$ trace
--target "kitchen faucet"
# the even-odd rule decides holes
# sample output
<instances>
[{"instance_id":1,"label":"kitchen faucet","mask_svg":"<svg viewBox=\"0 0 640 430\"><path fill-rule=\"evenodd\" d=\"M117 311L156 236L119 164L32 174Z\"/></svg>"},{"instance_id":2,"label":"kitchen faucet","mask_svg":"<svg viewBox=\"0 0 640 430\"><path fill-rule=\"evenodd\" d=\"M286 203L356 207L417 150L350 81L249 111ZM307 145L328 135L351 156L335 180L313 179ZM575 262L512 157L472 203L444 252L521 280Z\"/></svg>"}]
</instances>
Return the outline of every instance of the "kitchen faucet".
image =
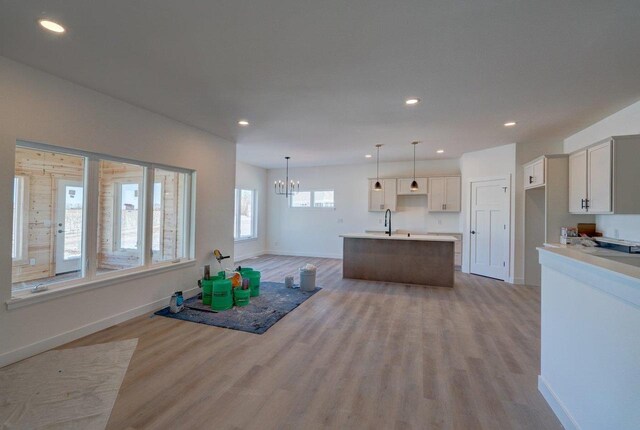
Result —
<instances>
[{"instance_id":1,"label":"kitchen faucet","mask_svg":"<svg viewBox=\"0 0 640 430\"><path fill-rule=\"evenodd\" d=\"M391 213L390 209L387 209L385 213L385 227L387 227L387 214L388 216L388 231L385 233L389 236L393 235L392 234L391 225Z\"/></svg>"}]
</instances>

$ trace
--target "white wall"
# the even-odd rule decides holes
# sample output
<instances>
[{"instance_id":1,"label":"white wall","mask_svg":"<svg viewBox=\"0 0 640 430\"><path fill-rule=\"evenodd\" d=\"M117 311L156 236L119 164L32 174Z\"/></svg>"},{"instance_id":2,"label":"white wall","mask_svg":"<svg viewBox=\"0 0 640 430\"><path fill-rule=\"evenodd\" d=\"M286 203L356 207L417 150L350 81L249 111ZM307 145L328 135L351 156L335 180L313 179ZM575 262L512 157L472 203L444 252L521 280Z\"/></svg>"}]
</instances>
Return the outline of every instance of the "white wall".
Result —
<instances>
[{"instance_id":1,"label":"white wall","mask_svg":"<svg viewBox=\"0 0 640 430\"><path fill-rule=\"evenodd\" d=\"M569 137L564 140L564 152L569 153L597 142L610 136L640 134L640 101L604 119ZM603 232L604 236L616 237L616 230L621 239L640 241L640 215L599 215L595 217L598 230Z\"/></svg>"},{"instance_id":2,"label":"white wall","mask_svg":"<svg viewBox=\"0 0 640 430\"><path fill-rule=\"evenodd\" d=\"M301 190L335 189L335 209L289 208L286 198L274 194L272 188L268 187L267 244L268 252L277 254L303 255L342 258L342 241L339 234L384 229L383 222L384 214L380 212L368 212L368 178L375 177L376 169L375 160L367 164L329 166L305 168L290 167L290 177L301 182ZM426 196L398 196L398 211L392 215L392 229L438 232L459 232L459 214L429 214L426 209ZM416 176L447 174L459 174L459 160L455 159L418 161L416 165ZM411 177L413 169L412 162L380 163L380 177ZM274 169L268 171L268 185L278 179L284 179L284 169Z\"/></svg>"},{"instance_id":3,"label":"white wall","mask_svg":"<svg viewBox=\"0 0 640 430\"><path fill-rule=\"evenodd\" d=\"M39 352L165 304L173 291L193 288L199 276L201 266L212 261L211 247L233 250L233 193L235 173L235 145L218 137L14 62L0 56L0 185L0 224L1 243L0 252L0 365ZM13 178L15 143L19 139L193 169L197 171L195 265L189 267L83 292L8 311L4 303L11 297L11 256L10 251L12 182Z\"/></svg>"},{"instance_id":4,"label":"white wall","mask_svg":"<svg viewBox=\"0 0 640 430\"><path fill-rule=\"evenodd\" d=\"M460 160L460 166L462 174L462 203L461 230L463 234L462 271L469 272L469 240L470 212L470 198L471 180L485 178L501 176L508 176L511 181L511 211L509 220L511 236L510 242L512 245L509 251L510 258L509 277L510 282L514 282L515 252L514 244L515 238L515 229L513 228L515 216L515 193L514 176L516 172L516 143L463 154Z\"/></svg>"},{"instance_id":5,"label":"white wall","mask_svg":"<svg viewBox=\"0 0 640 430\"><path fill-rule=\"evenodd\" d=\"M267 170L241 162L236 162L236 188L255 190L256 194L257 234L257 238L253 239L236 241L234 254L236 261L264 254L266 249L267 223Z\"/></svg>"}]
</instances>

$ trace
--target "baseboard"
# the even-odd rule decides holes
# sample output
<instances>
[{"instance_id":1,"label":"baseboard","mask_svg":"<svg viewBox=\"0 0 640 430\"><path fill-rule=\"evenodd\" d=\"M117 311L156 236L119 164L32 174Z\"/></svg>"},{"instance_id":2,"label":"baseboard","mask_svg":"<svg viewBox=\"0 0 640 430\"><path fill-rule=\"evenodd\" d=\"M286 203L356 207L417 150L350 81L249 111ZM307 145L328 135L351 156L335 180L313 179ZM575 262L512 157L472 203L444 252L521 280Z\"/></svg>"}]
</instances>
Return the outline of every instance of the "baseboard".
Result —
<instances>
[{"instance_id":1,"label":"baseboard","mask_svg":"<svg viewBox=\"0 0 640 430\"><path fill-rule=\"evenodd\" d=\"M512 283L516 285L525 285L525 281L524 278L514 278Z\"/></svg>"},{"instance_id":2,"label":"baseboard","mask_svg":"<svg viewBox=\"0 0 640 430\"><path fill-rule=\"evenodd\" d=\"M264 254L274 255L289 256L306 257L325 258L342 259L342 254L335 254L313 253L306 253L294 252L279 250L267 250Z\"/></svg>"},{"instance_id":3,"label":"baseboard","mask_svg":"<svg viewBox=\"0 0 640 430\"><path fill-rule=\"evenodd\" d=\"M0 368L65 344L91 334L136 317L151 312L168 305L169 301L169 297L161 299L91 323L60 334L25 346L2 354L0 354ZM194 288L183 292L184 296L188 298L196 294L200 288Z\"/></svg>"},{"instance_id":4,"label":"baseboard","mask_svg":"<svg viewBox=\"0 0 640 430\"><path fill-rule=\"evenodd\" d=\"M237 262L251 258L257 257L263 255L267 253L267 251L261 250L261 251L244 254L236 256L234 256L234 262Z\"/></svg>"},{"instance_id":5,"label":"baseboard","mask_svg":"<svg viewBox=\"0 0 640 430\"><path fill-rule=\"evenodd\" d=\"M560 400L555 394L542 375L538 375L538 389L557 417L566 430L580 430L581 428L576 422Z\"/></svg>"}]
</instances>

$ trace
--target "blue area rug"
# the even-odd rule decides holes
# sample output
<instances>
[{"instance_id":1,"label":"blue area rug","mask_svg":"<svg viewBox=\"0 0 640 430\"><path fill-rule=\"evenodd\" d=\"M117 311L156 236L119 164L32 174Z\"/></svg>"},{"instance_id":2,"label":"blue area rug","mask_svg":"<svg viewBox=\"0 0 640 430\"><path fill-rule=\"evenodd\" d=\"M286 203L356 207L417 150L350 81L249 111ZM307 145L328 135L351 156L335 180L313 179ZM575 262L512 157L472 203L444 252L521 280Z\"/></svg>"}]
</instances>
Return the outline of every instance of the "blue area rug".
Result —
<instances>
[{"instance_id":1,"label":"blue area rug","mask_svg":"<svg viewBox=\"0 0 640 430\"><path fill-rule=\"evenodd\" d=\"M322 289L317 287L314 291L306 292L296 288L292 289L285 287L284 283L270 282L260 282L260 296L250 298L250 305L243 307L237 307L221 312L212 312L209 306L204 306L198 295L185 301L185 309L177 314L170 313L168 307L156 312L156 315L247 332L257 334L261 334L265 332L278 321L316 293Z\"/></svg>"}]
</instances>

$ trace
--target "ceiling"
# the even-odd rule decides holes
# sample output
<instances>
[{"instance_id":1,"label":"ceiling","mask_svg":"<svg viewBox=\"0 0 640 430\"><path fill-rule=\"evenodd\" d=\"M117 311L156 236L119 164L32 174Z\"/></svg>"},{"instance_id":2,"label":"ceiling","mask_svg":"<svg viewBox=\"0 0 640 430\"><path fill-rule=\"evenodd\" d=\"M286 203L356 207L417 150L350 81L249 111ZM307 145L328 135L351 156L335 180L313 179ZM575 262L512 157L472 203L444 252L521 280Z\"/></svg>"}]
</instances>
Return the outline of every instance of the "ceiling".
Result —
<instances>
[{"instance_id":1,"label":"ceiling","mask_svg":"<svg viewBox=\"0 0 640 430\"><path fill-rule=\"evenodd\" d=\"M261 167L281 167L287 154L297 166L364 162L365 153L375 153L374 144L382 143L381 161L411 160L413 140L423 141L417 149L419 159L460 156L464 152L515 142L536 142L563 138L640 99L640 2L636 0L569 1L461 0L428 1L338 0L188 0L96 0L0 0L0 54L69 80L208 131L238 143L238 159ZM46 16L64 25L68 31L60 37L40 29L36 21ZM404 99L415 95L423 101L415 107L405 106ZM517 127L504 128L504 121L517 120ZM251 121L248 127L237 126L239 118Z\"/></svg>"}]
</instances>

